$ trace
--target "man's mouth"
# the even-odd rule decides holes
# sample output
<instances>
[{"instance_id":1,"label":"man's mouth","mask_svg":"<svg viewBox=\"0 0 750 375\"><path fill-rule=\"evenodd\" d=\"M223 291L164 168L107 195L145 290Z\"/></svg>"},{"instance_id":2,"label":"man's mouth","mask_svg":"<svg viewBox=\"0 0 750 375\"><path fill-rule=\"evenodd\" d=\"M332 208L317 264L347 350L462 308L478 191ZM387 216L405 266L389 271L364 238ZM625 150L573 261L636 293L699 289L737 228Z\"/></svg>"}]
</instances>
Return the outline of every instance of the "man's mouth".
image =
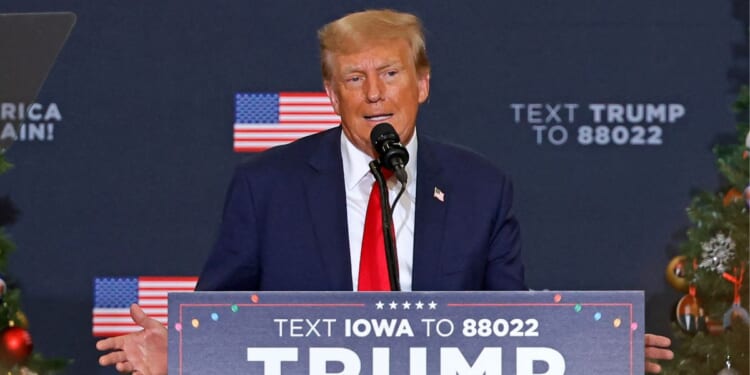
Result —
<instances>
[{"instance_id":1,"label":"man's mouth","mask_svg":"<svg viewBox=\"0 0 750 375\"><path fill-rule=\"evenodd\" d=\"M392 113L388 113L386 114L366 115L364 117L367 121L380 122L385 121L391 118L393 115Z\"/></svg>"}]
</instances>

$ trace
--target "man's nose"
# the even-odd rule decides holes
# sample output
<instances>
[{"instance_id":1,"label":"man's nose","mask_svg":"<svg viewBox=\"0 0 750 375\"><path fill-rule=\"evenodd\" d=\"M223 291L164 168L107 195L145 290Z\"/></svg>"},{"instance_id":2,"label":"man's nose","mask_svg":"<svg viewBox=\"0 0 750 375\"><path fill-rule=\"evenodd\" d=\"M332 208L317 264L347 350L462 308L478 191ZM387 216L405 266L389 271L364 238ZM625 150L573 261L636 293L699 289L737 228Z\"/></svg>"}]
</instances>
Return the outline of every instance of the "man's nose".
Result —
<instances>
[{"instance_id":1,"label":"man's nose","mask_svg":"<svg viewBox=\"0 0 750 375\"><path fill-rule=\"evenodd\" d=\"M373 78L365 80L365 94L368 102L377 102L383 99L384 86L382 80L378 78Z\"/></svg>"}]
</instances>

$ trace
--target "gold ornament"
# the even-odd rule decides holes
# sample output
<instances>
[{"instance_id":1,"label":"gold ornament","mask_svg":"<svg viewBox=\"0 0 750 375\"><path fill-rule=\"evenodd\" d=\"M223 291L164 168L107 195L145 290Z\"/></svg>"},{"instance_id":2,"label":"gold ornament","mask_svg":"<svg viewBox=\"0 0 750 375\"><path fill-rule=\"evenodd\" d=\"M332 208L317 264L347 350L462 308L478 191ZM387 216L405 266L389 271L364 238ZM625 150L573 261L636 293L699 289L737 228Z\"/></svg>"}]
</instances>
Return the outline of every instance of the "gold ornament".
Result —
<instances>
[{"instance_id":1,"label":"gold ornament","mask_svg":"<svg viewBox=\"0 0 750 375\"><path fill-rule=\"evenodd\" d=\"M675 257L671 260L666 268L665 273L666 278L670 285L679 291L686 292L688 291L689 283L685 276L686 274L685 264L688 257L680 255Z\"/></svg>"}]
</instances>

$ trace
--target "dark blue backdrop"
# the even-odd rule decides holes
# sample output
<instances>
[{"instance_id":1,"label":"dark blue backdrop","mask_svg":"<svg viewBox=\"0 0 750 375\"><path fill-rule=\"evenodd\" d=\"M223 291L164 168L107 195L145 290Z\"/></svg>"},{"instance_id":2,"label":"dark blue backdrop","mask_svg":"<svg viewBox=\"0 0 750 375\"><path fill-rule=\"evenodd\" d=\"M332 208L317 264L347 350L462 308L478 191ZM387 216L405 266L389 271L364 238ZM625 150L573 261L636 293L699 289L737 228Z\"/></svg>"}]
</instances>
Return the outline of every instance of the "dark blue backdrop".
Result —
<instances>
[{"instance_id":1,"label":"dark blue backdrop","mask_svg":"<svg viewBox=\"0 0 750 375\"><path fill-rule=\"evenodd\" d=\"M685 212L693 189L716 189L719 181L710 148L722 136L733 135L735 122L730 107L739 84L747 82L747 3L691 0L445 2L427 1L200 1L118 2L7 0L0 5L0 12L73 11L78 22L36 101L57 104L62 115L51 141L15 141L7 156L17 167L0 178L0 196L9 194L24 215L9 230L19 249L11 260L11 273L22 283L24 304L37 350L47 355L75 358L68 373L111 374L114 370L98 370L91 329L92 278L107 275L197 275L214 239L224 194L232 169L245 155L232 152L233 99L235 92L321 91L315 30L323 24L350 11L391 6L418 14L428 29L428 52L433 64L431 99L421 110L418 130L478 150L504 168L515 180L517 213L521 221L529 286L535 289L643 289L647 297L647 329L668 334L673 305L680 295L664 282L663 272L687 223ZM604 121L598 124L588 106L593 103L628 104L677 104L686 110L675 122ZM578 104L573 121L548 115L543 104ZM616 145L614 140L632 142L639 125L661 145ZM541 103L539 114L517 119L511 104ZM567 132L565 144L537 143L537 131L546 132L554 125L556 138Z\"/></svg>"}]
</instances>

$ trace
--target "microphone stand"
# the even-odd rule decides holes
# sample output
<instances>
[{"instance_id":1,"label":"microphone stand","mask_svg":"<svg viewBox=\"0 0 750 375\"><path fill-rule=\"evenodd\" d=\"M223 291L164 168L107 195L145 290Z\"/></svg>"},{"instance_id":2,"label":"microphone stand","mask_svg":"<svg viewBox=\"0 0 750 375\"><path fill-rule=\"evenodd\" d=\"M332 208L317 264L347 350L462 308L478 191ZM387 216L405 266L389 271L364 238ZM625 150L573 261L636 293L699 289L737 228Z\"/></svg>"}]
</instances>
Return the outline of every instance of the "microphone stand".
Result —
<instances>
[{"instance_id":1,"label":"microphone stand","mask_svg":"<svg viewBox=\"0 0 750 375\"><path fill-rule=\"evenodd\" d=\"M370 171L374 176L379 187L380 193L380 198L382 217L382 225L386 259L389 276L391 291L400 291L400 285L398 269L398 262L395 243L394 234L391 226L392 222L392 212L389 200L389 191L385 180L380 170L380 163L376 160L369 162Z\"/></svg>"}]
</instances>

